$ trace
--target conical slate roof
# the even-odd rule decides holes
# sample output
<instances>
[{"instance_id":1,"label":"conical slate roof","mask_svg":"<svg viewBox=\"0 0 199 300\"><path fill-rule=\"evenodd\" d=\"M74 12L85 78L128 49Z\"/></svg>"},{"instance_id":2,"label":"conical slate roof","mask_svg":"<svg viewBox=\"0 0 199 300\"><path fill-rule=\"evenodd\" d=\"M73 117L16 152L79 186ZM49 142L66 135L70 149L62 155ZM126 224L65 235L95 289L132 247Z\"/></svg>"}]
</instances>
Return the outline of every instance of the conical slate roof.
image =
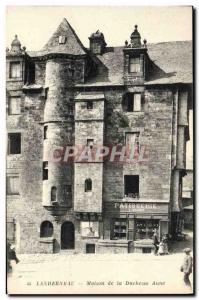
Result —
<instances>
[{"instance_id":1,"label":"conical slate roof","mask_svg":"<svg viewBox=\"0 0 199 300\"><path fill-rule=\"evenodd\" d=\"M42 51L44 54L53 53L59 53L77 55L82 55L86 54L85 49L83 45L76 34L74 30L66 19L64 18L63 20L57 29L49 40L43 48ZM66 41L62 44L59 43L59 36L63 36L65 40Z\"/></svg>"}]
</instances>

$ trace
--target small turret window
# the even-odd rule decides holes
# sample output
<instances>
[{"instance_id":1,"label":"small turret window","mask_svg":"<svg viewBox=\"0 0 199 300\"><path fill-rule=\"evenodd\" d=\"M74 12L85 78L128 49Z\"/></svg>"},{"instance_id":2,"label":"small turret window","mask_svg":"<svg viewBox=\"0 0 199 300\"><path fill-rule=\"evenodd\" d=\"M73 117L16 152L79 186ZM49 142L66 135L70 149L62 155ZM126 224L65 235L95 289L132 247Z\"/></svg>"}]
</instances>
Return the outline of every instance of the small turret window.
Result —
<instances>
[{"instance_id":1,"label":"small turret window","mask_svg":"<svg viewBox=\"0 0 199 300\"><path fill-rule=\"evenodd\" d=\"M56 202L57 200L57 188L53 186L51 189L51 202Z\"/></svg>"},{"instance_id":2,"label":"small turret window","mask_svg":"<svg viewBox=\"0 0 199 300\"><path fill-rule=\"evenodd\" d=\"M86 179L85 182L85 192L93 191L92 190L92 180L89 178L90 179Z\"/></svg>"},{"instance_id":3,"label":"small turret window","mask_svg":"<svg viewBox=\"0 0 199 300\"><path fill-rule=\"evenodd\" d=\"M130 72L132 73L136 73L141 72L140 62L140 58L138 57L134 57L136 58L130 58Z\"/></svg>"}]
</instances>

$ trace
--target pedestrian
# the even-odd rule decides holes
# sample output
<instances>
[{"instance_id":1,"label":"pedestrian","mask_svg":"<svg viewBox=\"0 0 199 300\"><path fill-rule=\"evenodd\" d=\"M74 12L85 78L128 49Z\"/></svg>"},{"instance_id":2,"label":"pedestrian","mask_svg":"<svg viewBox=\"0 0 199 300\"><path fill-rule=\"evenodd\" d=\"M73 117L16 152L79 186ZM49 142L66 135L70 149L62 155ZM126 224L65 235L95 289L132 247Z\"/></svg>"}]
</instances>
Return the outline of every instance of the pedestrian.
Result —
<instances>
[{"instance_id":1,"label":"pedestrian","mask_svg":"<svg viewBox=\"0 0 199 300\"><path fill-rule=\"evenodd\" d=\"M162 241L163 242L164 254L168 255L169 253L168 246L168 242L167 238L164 237Z\"/></svg>"},{"instance_id":2,"label":"pedestrian","mask_svg":"<svg viewBox=\"0 0 199 300\"><path fill-rule=\"evenodd\" d=\"M158 247L159 243L158 238L157 229L154 230L153 238L154 252L155 255L157 255L158 251Z\"/></svg>"},{"instance_id":3,"label":"pedestrian","mask_svg":"<svg viewBox=\"0 0 199 300\"><path fill-rule=\"evenodd\" d=\"M10 261L13 260L17 263L15 264L19 263L19 259L17 258L15 248L11 246L10 246L8 250L8 258Z\"/></svg>"},{"instance_id":4,"label":"pedestrian","mask_svg":"<svg viewBox=\"0 0 199 300\"><path fill-rule=\"evenodd\" d=\"M192 272L192 266L193 262L192 262L193 260L190 254L191 250L190 248L185 248L184 251L185 255L183 263L180 269L184 274L184 278L183 279L186 286L191 287L191 283L189 277Z\"/></svg>"}]
</instances>

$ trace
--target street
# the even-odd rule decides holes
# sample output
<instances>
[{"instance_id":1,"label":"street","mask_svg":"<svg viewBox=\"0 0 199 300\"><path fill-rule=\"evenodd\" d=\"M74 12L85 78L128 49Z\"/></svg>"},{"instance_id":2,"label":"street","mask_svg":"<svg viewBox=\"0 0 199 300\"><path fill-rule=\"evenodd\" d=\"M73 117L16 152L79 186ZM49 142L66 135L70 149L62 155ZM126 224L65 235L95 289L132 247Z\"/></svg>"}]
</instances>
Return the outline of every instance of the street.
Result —
<instances>
[{"instance_id":1,"label":"street","mask_svg":"<svg viewBox=\"0 0 199 300\"><path fill-rule=\"evenodd\" d=\"M183 273L180 272L180 265L182 264L184 253L176 253L165 256L155 256L152 254L99 254L78 254L68 255L64 254L40 254L18 255L21 263L17 264L13 263L13 273L8 276L8 290L9 294L49 294L92 294L96 293L103 294L109 294L113 293L124 294L145 294L149 293L160 294L164 294L191 293L191 290L183 285ZM193 283L192 274L190 278Z\"/></svg>"}]
</instances>

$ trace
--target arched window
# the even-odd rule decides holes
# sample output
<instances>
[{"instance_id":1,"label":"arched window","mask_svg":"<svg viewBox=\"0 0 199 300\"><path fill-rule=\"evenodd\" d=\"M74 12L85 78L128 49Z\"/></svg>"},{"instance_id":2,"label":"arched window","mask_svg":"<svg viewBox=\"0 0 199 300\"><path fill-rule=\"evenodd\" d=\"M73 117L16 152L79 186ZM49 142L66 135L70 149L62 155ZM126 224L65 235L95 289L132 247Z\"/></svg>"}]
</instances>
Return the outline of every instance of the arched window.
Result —
<instances>
[{"instance_id":1,"label":"arched window","mask_svg":"<svg viewBox=\"0 0 199 300\"><path fill-rule=\"evenodd\" d=\"M57 189L54 185L51 189L51 202L56 202L57 200Z\"/></svg>"},{"instance_id":2,"label":"arched window","mask_svg":"<svg viewBox=\"0 0 199 300\"><path fill-rule=\"evenodd\" d=\"M53 226L51 222L49 221L45 221L41 223L40 230L40 237L52 237L53 233Z\"/></svg>"},{"instance_id":3,"label":"arched window","mask_svg":"<svg viewBox=\"0 0 199 300\"><path fill-rule=\"evenodd\" d=\"M92 189L92 181L89 177L89 179L86 179L85 182L85 192L91 191Z\"/></svg>"}]
</instances>

